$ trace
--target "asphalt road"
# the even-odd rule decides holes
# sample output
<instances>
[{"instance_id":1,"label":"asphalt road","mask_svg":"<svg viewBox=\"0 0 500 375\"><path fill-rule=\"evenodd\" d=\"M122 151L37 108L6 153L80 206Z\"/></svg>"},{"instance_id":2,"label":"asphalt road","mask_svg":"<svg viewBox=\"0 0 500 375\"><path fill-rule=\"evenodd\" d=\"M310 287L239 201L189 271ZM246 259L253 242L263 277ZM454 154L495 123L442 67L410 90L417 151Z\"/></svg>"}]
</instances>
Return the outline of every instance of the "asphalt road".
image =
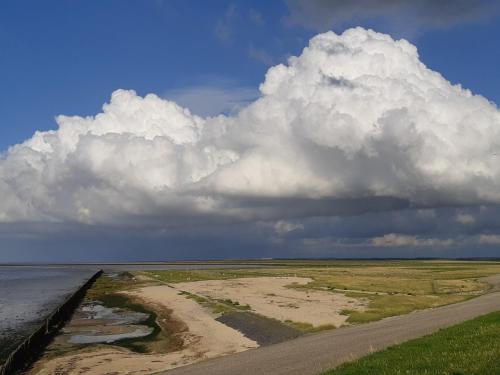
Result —
<instances>
[{"instance_id":1,"label":"asphalt road","mask_svg":"<svg viewBox=\"0 0 500 375\"><path fill-rule=\"evenodd\" d=\"M346 362L356 359L378 350L435 332L441 328L447 327L500 309L500 275L484 279L494 286L493 290L489 293L467 301L437 308L424 310L401 316L388 318L376 322L341 328L336 330L303 336L286 342L250 350L236 354L217 358L178 368L160 373L166 375L262 375L266 374L279 375L300 375L317 374Z\"/></svg>"}]
</instances>

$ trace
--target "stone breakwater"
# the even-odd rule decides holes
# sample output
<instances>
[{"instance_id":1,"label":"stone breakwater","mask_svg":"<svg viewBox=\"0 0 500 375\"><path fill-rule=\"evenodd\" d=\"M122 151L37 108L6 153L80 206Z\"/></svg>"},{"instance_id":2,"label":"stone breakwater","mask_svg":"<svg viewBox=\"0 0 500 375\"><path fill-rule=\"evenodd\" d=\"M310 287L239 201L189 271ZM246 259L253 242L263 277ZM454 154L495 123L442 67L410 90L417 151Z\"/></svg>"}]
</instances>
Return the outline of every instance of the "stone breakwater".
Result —
<instances>
[{"instance_id":1,"label":"stone breakwater","mask_svg":"<svg viewBox=\"0 0 500 375\"><path fill-rule=\"evenodd\" d=\"M92 272L90 277L86 278L85 282L74 289L75 291L67 296L57 307L44 318L39 321L37 327L25 338L16 346L12 350L0 364L0 375L6 375L11 374L29 365L39 354L54 335L69 318L75 309L84 297L87 290L102 274L102 270ZM9 319L4 317L3 319Z\"/></svg>"}]
</instances>

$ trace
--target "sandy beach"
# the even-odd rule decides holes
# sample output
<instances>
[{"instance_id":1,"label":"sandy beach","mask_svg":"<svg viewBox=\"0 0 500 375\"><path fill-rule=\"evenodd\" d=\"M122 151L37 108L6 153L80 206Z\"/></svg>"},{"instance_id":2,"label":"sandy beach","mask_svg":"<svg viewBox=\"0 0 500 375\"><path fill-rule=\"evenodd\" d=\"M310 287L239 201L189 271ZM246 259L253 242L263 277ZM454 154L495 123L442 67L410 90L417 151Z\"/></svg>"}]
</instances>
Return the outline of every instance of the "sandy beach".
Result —
<instances>
[{"instance_id":1,"label":"sandy beach","mask_svg":"<svg viewBox=\"0 0 500 375\"><path fill-rule=\"evenodd\" d=\"M30 375L59 375L82 374L91 375L114 374L148 374L181 366L207 359L244 351L259 346L257 342L246 337L240 332L216 320L220 316L188 297L182 292L187 292L215 300L230 300L241 305L249 305L251 311L268 318L309 324L313 326L332 325L338 327L345 324L347 317L341 313L343 309L356 310L364 309L365 301L348 297L343 294L317 290L292 288L309 283L313 279L298 277L256 277L225 280L199 281L147 286L123 293L157 311L168 309L172 312L171 318L178 322L184 328L177 334L183 343L181 349L167 353L141 354L120 347L100 345L90 349L40 362Z\"/></svg>"},{"instance_id":2,"label":"sandy beach","mask_svg":"<svg viewBox=\"0 0 500 375\"><path fill-rule=\"evenodd\" d=\"M348 316L341 314L342 310L363 310L366 304L364 300L348 297L343 294L309 289L297 289L289 287L295 285L305 285L313 280L309 278L297 277L256 277L254 278L244 278L225 280L216 280L200 281L172 284L175 288L212 299L230 299L237 302L241 305L249 305L252 311L265 316L283 321L289 321L310 324L314 326L331 325L338 327L346 323Z\"/></svg>"},{"instance_id":3,"label":"sandy beach","mask_svg":"<svg viewBox=\"0 0 500 375\"><path fill-rule=\"evenodd\" d=\"M127 293L132 296L138 297L146 303L150 302L156 309L160 306L173 310L173 318L185 324L187 329L179 334L184 343L183 349L169 353L161 354L146 354L134 353L129 350L113 346L100 346L93 350L78 353L40 362L30 375L60 375L81 374L92 375L115 374L148 374L192 363L200 360L238 352L259 346L255 341L249 339L239 332L215 320L216 316L192 300L178 294L178 290L165 285L141 288Z\"/></svg>"}]
</instances>

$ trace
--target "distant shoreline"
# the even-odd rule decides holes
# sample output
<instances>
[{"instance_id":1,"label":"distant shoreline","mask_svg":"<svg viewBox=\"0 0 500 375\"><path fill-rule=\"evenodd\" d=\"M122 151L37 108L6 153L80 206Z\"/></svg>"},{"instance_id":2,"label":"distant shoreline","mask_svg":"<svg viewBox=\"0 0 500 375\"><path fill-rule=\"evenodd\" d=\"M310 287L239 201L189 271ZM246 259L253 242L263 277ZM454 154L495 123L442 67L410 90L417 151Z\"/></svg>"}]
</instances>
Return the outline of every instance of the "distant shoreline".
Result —
<instances>
[{"instance_id":1,"label":"distant shoreline","mask_svg":"<svg viewBox=\"0 0 500 375\"><path fill-rule=\"evenodd\" d=\"M500 261L500 257L462 257L454 258L432 257L417 257L415 258L276 258L254 259L214 259L159 261L127 261L121 262L117 261L109 262L14 262L0 262L0 267L13 266L86 266L113 265L202 265L206 264L217 265L223 265L254 264L258 265L265 264L277 265L280 263L294 262L292 263L307 262L323 262L327 261L336 262L359 262L396 261L466 261L477 262L486 261L491 262Z\"/></svg>"}]
</instances>

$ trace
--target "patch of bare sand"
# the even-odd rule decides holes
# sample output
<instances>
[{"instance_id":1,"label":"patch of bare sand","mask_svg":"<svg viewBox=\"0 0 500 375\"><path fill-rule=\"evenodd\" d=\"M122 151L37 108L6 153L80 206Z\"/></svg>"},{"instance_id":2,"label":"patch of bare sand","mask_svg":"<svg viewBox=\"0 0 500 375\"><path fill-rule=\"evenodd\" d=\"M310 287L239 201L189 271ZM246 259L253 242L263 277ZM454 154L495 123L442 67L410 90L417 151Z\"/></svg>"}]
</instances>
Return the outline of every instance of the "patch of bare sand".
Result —
<instances>
[{"instance_id":1,"label":"patch of bare sand","mask_svg":"<svg viewBox=\"0 0 500 375\"><path fill-rule=\"evenodd\" d=\"M237 302L241 305L249 305L254 312L269 317L283 321L290 320L296 322L308 323L316 326L332 324L338 327L345 323L348 316L341 314L342 310L362 310L366 307L367 301L349 297L341 293L335 293L324 291L308 289L298 289L286 287L292 285L304 285L312 281L312 279L299 277L255 277L224 280L213 280L177 283L172 285L180 290L214 299L230 299Z\"/></svg>"},{"instance_id":2,"label":"patch of bare sand","mask_svg":"<svg viewBox=\"0 0 500 375\"><path fill-rule=\"evenodd\" d=\"M207 310L202 307L195 301L179 294L178 290L166 285L161 285L142 288L137 291L129 292L131 294L136 294L141 298L154 303L163 305L169 308L173 311L173 316L187 325L188 330L185 334L184 341L189 346L199 353L206 357L212 357L241 351L259 346L256 342L245 337L242 333L227 326L215 320L215 317Z\"/></svg>"},{"instance_id":3,"label":"patch of bare sand","mask_svg":"<svg viewBox=\"0 0 500 375\"><path fill-rule=\"evenodd\" d=\"M211 313L206 310L194 301L178 294L178 290L165 285L141 288L126 293L139 298L156 306L160 305L172 310L174 318L185 323L188 329L180 334L184 344L182 350L161 354L141 354L117 347L99 347L98 349L55 358L38 364L30 374L45 375L63 375L84 374L88 375L149 374L195 362L200 360L242 351L259 346L256 342L247 338L241 333L215 320Z\"/></svg>"}]
</instances>

